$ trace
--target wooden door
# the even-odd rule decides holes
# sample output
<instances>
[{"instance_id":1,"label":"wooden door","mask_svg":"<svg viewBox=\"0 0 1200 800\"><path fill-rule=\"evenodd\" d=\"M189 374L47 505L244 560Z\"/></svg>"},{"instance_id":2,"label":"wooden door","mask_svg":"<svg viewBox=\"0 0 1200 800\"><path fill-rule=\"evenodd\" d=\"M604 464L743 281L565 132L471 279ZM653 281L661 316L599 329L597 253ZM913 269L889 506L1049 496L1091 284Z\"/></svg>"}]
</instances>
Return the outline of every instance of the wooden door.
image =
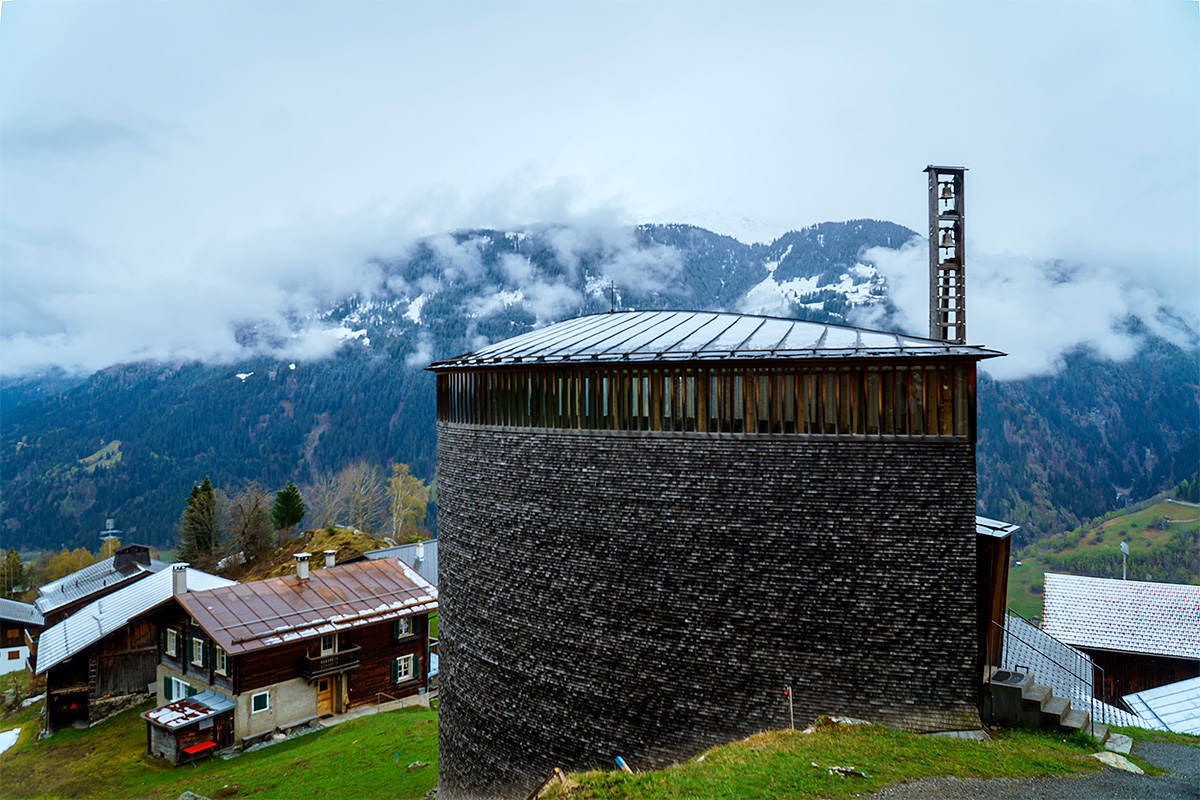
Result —
<instances>
[{"instance_id":1,"label":"wooden door","mask_svg":"<svg viewBox=\"0 0 1200 800\"><path fill-rule=\"evenodd\" d=\"M331 678L320 678L318 682L317 712L319 715L332 714L334 710L334 701L333 682Z\"/></svg>"}]
</instances>

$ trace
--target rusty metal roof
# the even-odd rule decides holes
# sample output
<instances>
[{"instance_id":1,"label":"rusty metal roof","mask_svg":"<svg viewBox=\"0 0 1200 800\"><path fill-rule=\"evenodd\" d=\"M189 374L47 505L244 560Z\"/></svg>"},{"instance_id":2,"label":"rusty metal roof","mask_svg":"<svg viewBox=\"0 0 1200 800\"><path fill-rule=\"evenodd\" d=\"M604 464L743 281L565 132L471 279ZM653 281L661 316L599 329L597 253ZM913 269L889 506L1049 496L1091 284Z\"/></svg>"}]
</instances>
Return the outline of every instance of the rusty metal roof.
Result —
<instances>
[{"instance_id":1,"label":"rusty metal roof","mask_svg":"<svg viewBox=\"0 0 1200 800\"><path fill-rule=\"evenodd\" d=\"M880 331L792 319L707 311L631 311L585 316L556 323L429 366L433 371L477 367L571 363L676 361L707 361L833 358L967 358L979 360L1004 354L985 348Z\"/></svg>"},{"instance_id":2,"label":"rusty metal roof","mask_svg":"<svg viewBox=\"0 0 1200 800\"><path fill-rule=\"evenodd\" d=\"M178 602L220 647L232 656L378 622L437 610L438 590L406 564L395 558L346 564L312 571L304 581L295 576L273 578L177 596Z\"/></svg>"}]
</instances>

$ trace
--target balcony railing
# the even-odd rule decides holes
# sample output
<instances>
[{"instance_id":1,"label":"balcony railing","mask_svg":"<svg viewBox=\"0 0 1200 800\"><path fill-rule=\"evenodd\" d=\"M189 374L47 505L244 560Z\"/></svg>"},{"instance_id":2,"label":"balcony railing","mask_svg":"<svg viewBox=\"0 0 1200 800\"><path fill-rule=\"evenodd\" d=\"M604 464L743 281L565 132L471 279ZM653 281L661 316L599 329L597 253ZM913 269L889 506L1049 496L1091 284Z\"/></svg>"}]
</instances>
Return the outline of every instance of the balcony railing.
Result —
<instances>
[{"instance_id":1,"label":"balcony railing","mask_svg":"<svg viewBox=\"0 0 1200 800\"><path fill-rule=\"evenodd\" d=\"M354 646L337 652L314 657L306 655L302 657L301 668L302 677L309 681L335 674L346 672L355 668L360 664L362 647Z\"/></svg>"}]
</instances>

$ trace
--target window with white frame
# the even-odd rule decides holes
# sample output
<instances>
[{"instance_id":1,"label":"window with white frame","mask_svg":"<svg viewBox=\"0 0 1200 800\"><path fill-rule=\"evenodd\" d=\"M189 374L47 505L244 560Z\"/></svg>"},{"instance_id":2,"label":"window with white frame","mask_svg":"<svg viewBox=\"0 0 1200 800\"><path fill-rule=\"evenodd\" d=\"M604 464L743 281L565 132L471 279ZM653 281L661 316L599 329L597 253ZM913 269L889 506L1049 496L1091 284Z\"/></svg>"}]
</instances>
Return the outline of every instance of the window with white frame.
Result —
<instances>
[{"instance_id":1,"label":"window with white frame","mask_svg":"<svg viewBox=\"0 0 1200 800\"><path fill-rule=\"evenodd\" d=\"M395 637L400 638L409 635L413 632L412 621L412 617L403 617L395 620Z\"/></svg>"},{"instance_id":2,"label":"window with white frame","mask_svg":"<svg viewBox=\"0 0 1200 800\"><path fill-rule=\"evenodd\" d=\"M177 631L173 629L167 629L165 638L164 649L166 654L172 656L179 656L179 635Z\"/></svg>"},{"instance_id":3,"label":"window with white frame","mask_svg":"<svg viewBox=\"0 0 1200 800\"><path fill-rule=\"evenodd\" d=\"M265 711L269 709L269 691L265 691L256 693L251 696L251 713L257 713Z\"/></svg>"},{"instance_id":4,"label":"window with white frame","mask_svg":"<svg viewBox=\"0 0 1200 800\"><path fill-rule=\"evenodd\" d=\"M414 662L415 658L412 654L396 658L393 665L393 683L400 683L414 678Z\"/></svg>"},{"instance_id":5,"label":"window with white frame","mask_svg":"<svg viewBox=\"0 0 1200 800\"><path fill-rule=\"evenodd\" d=\"M181 699L196 693L196 690L187 683L178 678L172 677L164 679L164 699L168 702Z\"/></svg>"},{"instance_id":6,"label":"window with white frame","mask_svg":"<svg viewBox=\"0 0 1200 800\"><path fill-rule=\"evenodd\" d=\"M191 663L198 666L205 666L204 653L204 640L198 637L191 638Z\"/></svg>"},{"instance_id":7,"label":"window with white frame","mask_svg":"<svg viewBox=\"0 0 1200 800\"><path fill-rule=\"evenodd\" d=\"M215 671L219 674L228 676L229 672L229 655L222 649L215 646L216 662Z\"/></svg>"}]
</instances>

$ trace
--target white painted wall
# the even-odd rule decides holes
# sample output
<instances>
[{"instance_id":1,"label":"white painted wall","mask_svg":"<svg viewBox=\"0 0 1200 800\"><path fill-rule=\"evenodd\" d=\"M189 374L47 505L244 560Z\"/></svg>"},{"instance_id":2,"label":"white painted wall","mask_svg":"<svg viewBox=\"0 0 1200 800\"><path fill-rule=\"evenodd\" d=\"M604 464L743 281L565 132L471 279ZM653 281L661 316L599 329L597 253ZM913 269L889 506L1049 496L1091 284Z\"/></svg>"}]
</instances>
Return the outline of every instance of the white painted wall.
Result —
<instances>
[{"instance_id":1,"label":"white painted wall","mask_svg":"<svg viewBox=\"0 0 1200 800\"><path fill-rule=\"evenodd\" d=\"M28 647L23 646L14 648L4 648L0 649L0 675L25 670L30 651Z\"/></svg>"}]
</instances>

